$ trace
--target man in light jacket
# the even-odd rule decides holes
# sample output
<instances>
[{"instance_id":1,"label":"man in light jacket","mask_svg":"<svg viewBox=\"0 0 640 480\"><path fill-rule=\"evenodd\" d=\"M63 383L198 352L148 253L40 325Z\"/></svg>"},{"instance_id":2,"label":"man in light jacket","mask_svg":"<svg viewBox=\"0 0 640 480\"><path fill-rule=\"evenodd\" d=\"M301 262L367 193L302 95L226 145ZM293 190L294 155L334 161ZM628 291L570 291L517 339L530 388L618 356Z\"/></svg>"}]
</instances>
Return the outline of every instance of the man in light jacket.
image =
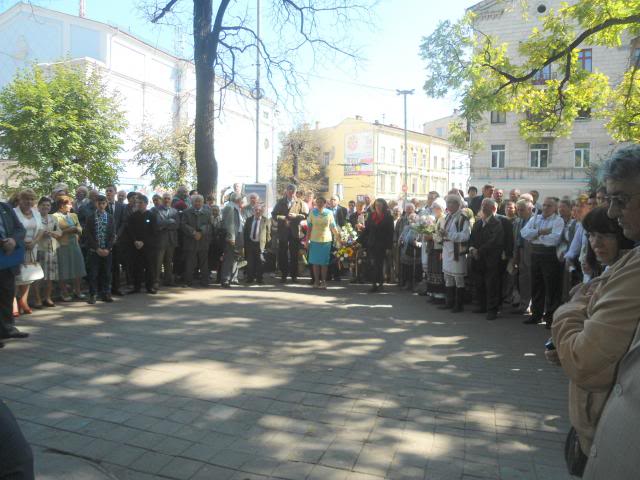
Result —
<instances>
[{"instance_id":1,"label":"man in light jacket","mask_svg":"<svg viewBox=\"0 0 640 480\"><path fill-rule=\"evenodd\" d=\"M243 250L244 242L244 223L241 206L242 202L242 195L236 192L232 192L229 196L229 200L222 211L222 226L226 233L222 267L221 284L222 288L230 288L231 284L238 284L239 259Z\"/></svg>"}]
</instances>

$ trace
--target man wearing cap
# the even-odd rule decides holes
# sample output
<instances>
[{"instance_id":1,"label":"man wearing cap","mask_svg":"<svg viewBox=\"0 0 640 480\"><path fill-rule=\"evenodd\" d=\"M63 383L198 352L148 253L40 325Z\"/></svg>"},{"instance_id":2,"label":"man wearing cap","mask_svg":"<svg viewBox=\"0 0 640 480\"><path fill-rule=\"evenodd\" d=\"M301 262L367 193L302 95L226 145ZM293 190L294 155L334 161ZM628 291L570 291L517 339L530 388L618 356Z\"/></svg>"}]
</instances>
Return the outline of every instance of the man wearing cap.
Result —
<instances>
[{"instance_id":1,"label":"man wearing cap","mask_svg":"<svg viewBox=\"0 0 640 480\"><path fill-rule=\"evenodd\" d=\"M454 313L462 312L465 294L465 277L467 273L467 258L466 253L471 231L469 219L462 210L463 199L460 195L448 194L445 198L448 213L445 220L444 229L442 233L443 245L442 253L443 261L443 270L445 282L446 304L440 308L451 309Z\"/></svg>"},{"instance_id":2,"label":"man wearing cap","mask_svg":"<svg viewBox=\"0 0 640 480\"><path fill-rule=\"evenodd\" d=\"M297 282L298 268L298 257L301 244L302 233L299 223L307 217L307 210L304 204L296 195L297 188L294 184L289 184L286 189L285 194L276 204L272 212L272 217L277 223L278 245L278 262L282 277L281 282L285 284L287 276L291 276L293 282Z\"/></svg>"}]
</instances>

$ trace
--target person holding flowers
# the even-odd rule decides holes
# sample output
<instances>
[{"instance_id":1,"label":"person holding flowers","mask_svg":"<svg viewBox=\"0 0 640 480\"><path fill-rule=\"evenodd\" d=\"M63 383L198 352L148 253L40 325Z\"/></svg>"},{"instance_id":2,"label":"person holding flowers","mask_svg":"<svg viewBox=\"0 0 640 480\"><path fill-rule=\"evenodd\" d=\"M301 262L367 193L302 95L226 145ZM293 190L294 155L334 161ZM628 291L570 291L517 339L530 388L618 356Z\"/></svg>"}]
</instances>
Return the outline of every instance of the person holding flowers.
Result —
<instances>
[{"instance_id":1,"label":"person holding flowers","mask_svg":"<svg viewBox=\"0 0 640 480\"><path fill-rule=\"evenodd\" d=\"M328 268L330 263L332 240L334 237L339 244L340 234L336 227L336 223L333 214L326 206L326 199L320 196L315 199L316 207L312 210L307 218L309 245L308 263L312 265L314 282L314 288L319 288L326 289L326 283Z\"/></svg>"},{"instance_id":2,"label":"person holding flowers","mask_svg":"<svg viewBox=\"0 0 640 480\"><path fill-rule=\"evenodd\" d=\"M441 235L444 229L445 222L445 218L444 214L446 207L445 201L440 198L436 198L431 205L431 209L433 213L434 221L436 228L434 233L425 235L423 238L427 243L427 271L426 275L427 287L427 291L430 303L444 303L444 281L442 255L443 244Z\"/></svg>"},{"instance_id":3,"label":"person holding flowers","mask_svg":"<svg viewBox=\"0 0 640 480\"><path fill-rule=\"evenodd\" d=\"M389 209L386 201L379 197L374 203L374 207L373 211L366 220L364 228L361 232L358 242L366 248L372 265L372 287L370 290L371 293L382 291L384 281L383 272L385 259L389 250L393 247L394 231L394 224L393 217Z\"/></svg>"}]
</instances>

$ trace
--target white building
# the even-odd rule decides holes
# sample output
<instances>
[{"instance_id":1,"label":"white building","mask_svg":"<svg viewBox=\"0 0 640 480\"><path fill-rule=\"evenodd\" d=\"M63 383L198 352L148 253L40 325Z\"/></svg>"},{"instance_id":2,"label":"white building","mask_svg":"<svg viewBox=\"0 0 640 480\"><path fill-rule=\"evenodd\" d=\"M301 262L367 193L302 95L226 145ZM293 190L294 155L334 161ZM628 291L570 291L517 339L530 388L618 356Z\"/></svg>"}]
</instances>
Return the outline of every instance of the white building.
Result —
<instances>
[{"instance_id":1,"label":"white building","mask_svg":"<svg viewBox=\"0 0 640 480\"><path fill-rule=\"evenodd\" d=\"M603 120L591 118L589 112L575 122L572 135L566 138L557 137L551 132L535 143L528 143L520 136L518 123L522 115L509 112L487 112L484 119L487 128L476 136L472 141L480 141L484 146L473 158L471 169L471 183L480 187L488 182L505 189L516 187L524 191L535 189L546 195L573 195L586 188L586 168L590 162L598 162L609 155L615 144L605 128ZM552 9L557 10L562 0L541 0L534 2L525 2L529 11L523 16L523 2L516 0L483 0L469 9L476 14L475 27L486 34L498 36L500 41L508 44L508 56L517 63L520 58L517 51L519 43L527 38L535 27L541 27L541 17ZM579 53L579 59L584 69L603 72L614 82L618 82L630 65L634 48L632 41L615 48L610 48L583 44ZM544 69L534 82L540 82L557 77L558 73L553 66Z\"/></svg>"},{"instance_id":2,"label":"white building","mask_svg":"<svg viewBox=\"0 0 640 480\"><path fill-rule=\"evenodd\" d=\"M129 33L107 24L23 3L18 3L0 15L0 88L10 83L18 71L35 63L46 64L62 61L83 62L99 66L109 88L120 94L128 125L120 158L126 161L131 159L134 140L143 125L162 127L176 125L179 121L192 122L195 115L195 72L194 65L152 45ZM252 183L256 180L255 100L232 89L227 89L223 113L215 125L215 151L219 169L218 187L222 188L235 182ZM259 181L273 185L275 177L277 135L279 130L275 105L264 98L261 102ZM141 169L129 162L120 182L124 188L135 188L144 191L151 179L141 177Z\"/></svg>"}]
</instances>

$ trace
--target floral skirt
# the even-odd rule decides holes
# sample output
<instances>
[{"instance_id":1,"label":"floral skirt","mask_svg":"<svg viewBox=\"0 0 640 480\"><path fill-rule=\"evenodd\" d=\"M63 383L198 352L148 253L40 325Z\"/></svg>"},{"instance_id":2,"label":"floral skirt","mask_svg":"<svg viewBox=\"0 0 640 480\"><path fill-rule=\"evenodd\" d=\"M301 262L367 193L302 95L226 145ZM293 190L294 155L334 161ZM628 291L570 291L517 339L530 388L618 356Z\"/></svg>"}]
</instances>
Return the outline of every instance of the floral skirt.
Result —
<instances>
[{"instance_id":1,"label":"floral skirt","mask_svg":"<svg viewBox=\"0 0 640 480\"><path fill-rule=\"evenodd\" d=\"M53 281L58 280L59 276L59 271L58 256L56 251L50 250L52 251L39 249L37 255L38 261L41 266L43 270L44 274L43 280L49 280Z\"/></svg>"},{"instance_id":2,"label":"floral skirt","mask_svg":"<svg viewBox=\"0 0 640 480\"><path fill-rule=\"evenodd\" d=\"M441 250L432 250L428 252L426 280L427 282L427 291L431 293L442 293L444 290L444 279Z\"/></svg>"}]
</instances>

